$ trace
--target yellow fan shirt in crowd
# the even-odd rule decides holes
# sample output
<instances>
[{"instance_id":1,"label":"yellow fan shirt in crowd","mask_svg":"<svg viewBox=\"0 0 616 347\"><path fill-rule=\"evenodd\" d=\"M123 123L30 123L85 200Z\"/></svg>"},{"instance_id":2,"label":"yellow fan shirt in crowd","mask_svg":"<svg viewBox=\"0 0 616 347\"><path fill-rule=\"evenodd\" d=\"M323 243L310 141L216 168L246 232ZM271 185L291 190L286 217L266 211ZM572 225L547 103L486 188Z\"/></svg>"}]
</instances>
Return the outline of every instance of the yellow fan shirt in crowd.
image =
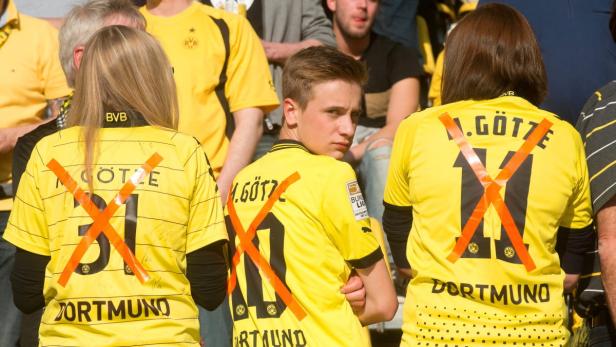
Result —
<instances>
[{"instance_id":1,"label":"yellow fan shirt in crowd","mask_svg":"<svg viewBox=\"0 0 616 347\"><path fill-rule=\"evenodd\" d=\"M85 192L89 190L83 167L84 155L79 126L62 130L41 140L36 146L20 184L4 238L16 246L30 252L52 257L46 268L44 291L46 305L39 332L41 345L117 346L136 345L199 345L198 310L191 296L190 285L186 277L186 254L227 237L220 200L211 169L202 148L194 138L171 130L147 126L101 129L98 144L100 152L93 170L94 192L90 199L101 212L114 201L119 191L151 156L158 154L162 159L135 189L108 221L150 276L148 281L141 283L106 234L101 233L89 247L64 286L60 284L61 276L75 249L94 220L84 208L47 165L53 158Z\"/></svg>"},{"instance_id":2,"label":"yellow fan shirt in crowd","mask_svg":"<svg viewBox=\"0 0 616 347\"><path fill-rule=\"evenodd\" d=\"M395 138L389 174L384 197L385 203L401 207L412 207L413 219L406 252L413 274L404 308L403 346L430 346L441 345L478 346L525 345L562 346L568 339L569 333L565 325L567 314L563 296L563 281L565 276L555 249L558 227L580 229L589 226L592 217L589 190L589 181L582 143L578 134L570 124L516 96L503 96L495 99L479 101L462 101L428 109L412 115L402 122ZM471 167L458 143L461 138L451 135L444 123L444 113L450 117L449 127L458 128L477 156ZM532 136L538 140L520 166L512 169L508 164L525 141ZM505 186L484 196L484 187L475 174L478 166L484 167L489 177L483 176L482 181L487 182L491 179ZM466 241L461 236L465 225L478 221L476 228ZM478 206L489 203L484 215L476 215ZM494 207L499 205L503 214L507 210L513 218L503 218ZM499 174L506 165L513 175L506 181L507 174ZM538 127L547 132L542 136L531 135ZM517 230L511 224L505 229L503 219L512 221ZM454 256L458 244L466 246Z\"/></svg>"},{"instance_id":3,"label":"yellow fan shirt in crowd","mask_svg":"<svg viewBox=\"0 0 616 347\"><path fill-rule=\"evenodd\" d=\"M147 31L159 40L172 65L177 88L180 115L179 130L195 136L202 144L211 161L216 177L220 171L226 157L233 124L232 112L247 108L261 108L267 111L276 107L279 103L273 84L266 57L259 39L248 21L244 18L194 1L189 7L177 15L166 17L152 15L145 7L140 8L147 21Z\"/></svg>"},{"instance_id":4,"label":"yellow fan shirt in crowd","mask_svg":"<svg viewBox=\"0 0 616 347\"><path fill-rule=\"evenodd\" d=\"M365 268L382 259L383 255L375 238L372 234L366 208L352 168L347 164L329 157L312 154L298 142L283 140L274 145L270 152L241 171L234 181L226 211L227 225L230 235L235 241L230 254L234 257L236 267L231 276L230 308L234 326L233 346L369 346L362 332L362 326L340 289L346 283L353 268ZM250 225L254 225L256 230L251 234Z\"/></svg>"},{"instance_id":5,"label":"yellow fan shirt in crowd","mask_svg":"<svg viewBox=\"0 0 616 347\"><path fill-rule=\"evenodd\" d=\"M0 74L0 129L21 126L40 122L44 117L47 101L69 95L71 91L67 85L58 57L58 45L57 30L44 20L38 19L19 13L11 0L9 0L3 18L6 22L0 21ZM0 184L10 184L12 173L12 152L0 155ZM11 209L12 201L10 197L4 199L0 198L0 211L7 211Z\"/></svg>"}]
</instances>

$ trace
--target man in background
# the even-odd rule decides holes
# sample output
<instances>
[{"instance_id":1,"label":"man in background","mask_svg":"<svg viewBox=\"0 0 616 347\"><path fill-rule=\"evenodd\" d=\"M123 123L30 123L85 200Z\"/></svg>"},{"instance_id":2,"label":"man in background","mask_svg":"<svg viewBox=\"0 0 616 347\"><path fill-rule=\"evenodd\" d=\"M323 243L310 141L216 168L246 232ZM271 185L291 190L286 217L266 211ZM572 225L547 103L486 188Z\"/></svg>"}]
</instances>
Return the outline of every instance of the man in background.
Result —
<instances>
[{"instance_id":1,"label":"man in background","mask_svg":"<svg viewBox=\"0 0 616 347\"><path fill-rule=\"evenodd\" d=\"M371 31L379 6L379 1L327 0L327 5L333 16L333 27L338 49L342 52L366 64L369 72L368 81L364 89L364 104L352 147L344 159L358 167L359 178L366 196L366 204L370 215L380 221L383 213L383 194L393 138L399 123L406 117L417 110L419 102L419 77L422 73L418 60L417 52Z\"/></svg>"}]
</instances>

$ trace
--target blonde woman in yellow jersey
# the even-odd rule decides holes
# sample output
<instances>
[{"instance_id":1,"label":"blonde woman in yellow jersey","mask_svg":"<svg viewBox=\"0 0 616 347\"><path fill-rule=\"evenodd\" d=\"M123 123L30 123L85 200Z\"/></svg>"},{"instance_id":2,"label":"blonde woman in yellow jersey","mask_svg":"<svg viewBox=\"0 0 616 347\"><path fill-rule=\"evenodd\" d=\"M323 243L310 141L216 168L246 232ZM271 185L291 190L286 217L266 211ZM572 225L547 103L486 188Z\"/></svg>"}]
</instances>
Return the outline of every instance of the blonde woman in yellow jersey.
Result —
<instances>
[{"instance_id":1,"label":"blonde woman in yellow jersey","mask_svg":"<svg viewBox=\"0 0 616 347\"><path fill-rule=\"evenodd\" d=\"M75 79L75 92L68 119L70 126L38 141L19 186L5 239L18 247L12 279L15 302L26 313L45 307L39 331L41 345L116 346L139 345L156 346L160 345L199 346L198 312L195 302L209 309L215 308L224 298L226 284L226 264L223 252L227 240L219 194L206 156L194 138L177 132L177 104L171 67L158 43L148 33L122 26L111 26L99 30L86 45Z\"/></svg>"},{"instance_id":2,"label":"blonde woman in yellow jersey","mask_svg":"<svg viewBox=\"0 0 616 347\"><path fill-rule=\"evenodd\" d=\"M546 93L546 76L539 48L526 19L513 8L503 5L493 4L482 6L462 19L447 39L443 81L443 105L413 114L402 123L396 135L385 194L384 226L397 265L412 278L407 290L403 323L403 346L562 346L568 343L567 314L562 292L572 289L581 270L582 254L594 246L588 176L582 143L572 126L538 107Z\"/></svg>"}]
</instances>

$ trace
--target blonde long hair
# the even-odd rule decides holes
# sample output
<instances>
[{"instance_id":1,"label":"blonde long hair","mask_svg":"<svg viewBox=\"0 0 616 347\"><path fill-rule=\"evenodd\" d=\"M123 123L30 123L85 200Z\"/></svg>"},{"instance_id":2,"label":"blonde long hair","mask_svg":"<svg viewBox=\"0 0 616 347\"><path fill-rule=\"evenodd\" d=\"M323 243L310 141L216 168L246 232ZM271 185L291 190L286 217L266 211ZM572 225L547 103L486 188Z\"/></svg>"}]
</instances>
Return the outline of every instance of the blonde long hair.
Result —
<instances>
[{"instance_id":1,"label":"blonde long hair","mask_svg":"<svg viewBox=\"0 0 616 347\"><path fill-rule=\"evenodd\" d=\"M149 125L178 129L178 108L175 84L170 63L157 41L151 36L143 31L123 26L114 25L100 29L92 37L88 43L75 79L76 87L68 118L68 126L81 126L83 139L85 143L85 157L84 162L90 191L93 191L92 181L92 173L96 155L96 143L98 132L102 125L105 111L131 111L140 113Z\"/></svg>"}]
</instances>

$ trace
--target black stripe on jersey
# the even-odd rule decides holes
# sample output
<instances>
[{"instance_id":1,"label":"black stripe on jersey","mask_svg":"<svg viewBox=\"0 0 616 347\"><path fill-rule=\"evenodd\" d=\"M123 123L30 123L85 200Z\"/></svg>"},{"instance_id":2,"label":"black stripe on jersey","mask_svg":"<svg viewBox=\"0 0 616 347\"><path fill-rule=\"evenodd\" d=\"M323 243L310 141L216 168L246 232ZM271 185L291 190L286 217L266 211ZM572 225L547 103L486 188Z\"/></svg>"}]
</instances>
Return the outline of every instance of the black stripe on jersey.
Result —
<instances>
[{"instance_id":1,"label":"black stripe on jersey","mask_svg":"<svg viewBox=\"0 0 616 347\"><path fill-rule=\"evenodd\" d=\"M162 219L152 217L148 217L139 215L137 215L137 219L142 218L140 219L144 219L160 221L172 224L174 224L182 226L187 226L187 223L183 223Z\"/></svg>"},{"instance_id":2,"label":"black stripe on jersey","mask_svg":"<svg viewBox=\"0 0 616 347\"><path fill-rule=\"evenodd\" d=\"M198 342L192 341L176 341L174 342L160 342L147 344L129 345L114 345L117 347L132 347L143 346L164 345L187 344L194 344ZM78 347L80 346L66 345L59 345L53 344L55 345L42 345L42 347Z\"/></svg>"},{"instance_id":3,"label":"black stripe on jersey","mask_svg":"<svg viewBox=\"0 0 616 347\"><path fill-rule=\"evenodd\" d=\"M137 322L151 321L160 320L167 320L165 321L171 320L175 321L190 320L198 320L198 317L190 318L172 318L167 317L163 318L142 319L138 320L126 320L114 322L103 322L99 323L85 322L80 324L75 322L57 323L47 323L41 320L41 324L50 326L61 325L74 325L76 326L81 325L86 326L99 325L116 324L121 323L123 324Z\"/></svg>"},{"instance_id":4,"label":"black stripe on jersey","mask_svg":"<svg viewBox=\"0 0 616 347\"><path fill-rule=\"evenodd\" d=\"M162 345L166 345L185 344L194 344L197 342L193 341L177 341L176 342L172 342L152 343L145 344L129 345L120 345L117 347L130 347L145 346Z\"/></svg>"},{"instance_id":5,"label":"black stripe on jersey","mask_svg":"<svg viewBox=\"0 0 616 347\"><path fill-rule=\"evenodd\" d=\"M162 248L167 249L174 252L183 253L185 252L185 249L174 249L170 247L159 245L144 243L136 243L136 245L141 246L158 248Z\"/></svg>"},{"instance_id":6,"label":"black stripe on jersey","mask_svg":"<svg viewBox=\"0 0 616 347\"><path fill-rule=\"evenodd\" d=\"M311 153L301 142L293 140L287 139L283 139L275 142L269 152L273 152L279 150L293 148L301 149L309 153Z\"/></svg>"},{"instance_id":7,"label":"black stripe on jersey","mask_svg":"<svg viewBox=\"0 0 616 347\"><path fill-rule=\"evenodd\" d=\"M201 148L200 146L196 146L192 153L190 155L187 159L183 165L183 167L187 167L186 166L191 159L195 154L199 148Z\"/></svg>"},{"instance_id":8,"label":"black stripe on jersey","mask_svg":"<svg viewBox=\"0 0 616 347\"><path fill-rule=\"evenodd\" d=\"M138 215L137 218L139 219L143 219L154 220L172 224L174 224L182 226L188 226L186 225L188 224L179 222L162 219L153 217L149 217ZM82 218L90 220L93 219L89 216L87 215L84 215L80 216L71 216L67 218L70 219ZM111 216L110 219L117 218L126 218L123 216Z\"/></svg>"},{"instance_id":9,"label":"black stripe on jersey","mask_svg":"<svg viewBox=\"0 0 616 347\"><path fill-rule=\"evenodd\" d=\"M158 191L139 188L138 188L134 191L135 193L142 192L148 192L160 194L167 195L186 200L191 200L187 197L185 197L165 192ZM109 191L117 193L119 191L116 189L98 189L98 188L94 190L97 191ZM43 197L42 200L48 199L56 196L60 194L56 194L56 195L49 196L47 197Z\"/></svg>"},{"instance_id":10,"label":"black stripe on jersey","mask_svg":"<svg viewBox=\"0 0 616 347\"><path fill-rule=\"evenodd\" d=\"M143 346L164 345L187 344L194 344L197 342L193 341L175 341L173 342L161 342L145 344L131 345L114 345L117 347L132 347ZM78 347L80 346L66 345L59 345L55 344L53 345L42 345L42 347Z\"/></svg>"},{"instance_id":11,"label":"black stripe on jersey","mask_svg":"<svg viewBox=\"0 0 616 347\"><path fill-rule=\"evenodd\" d=\"M147 272L164 273L169 273L181 275L185 275L185 273L181 272L166 270L160 270L146 269ZM99 273L106 272L110 272L125 271L125 268L121 268L117 269L105 269L98 272ZM62 273L63 272L52 272L53 275L58 275Z\"/></svg>"},{"instance_id":12,"label":"black stripe on jersey","mask_svg":"<svg viewBox=\"0 0 616 347\"><path fill-rule=\"evenodd\" d=\"M44 212L44 209L42 209L31 204L22 199L18 194L15 198L17 200L18 200L28 206L39 211Z\"/></svg>"},{"instance_id":13,"label":"black stripe on jersey","mask_svg":"<svg viewBox=\"0 0 616 347\"><path fill-rule=\"evenodd\" d=\"M102 166L106 165L111 166L117 165L118 166L134 166L139 167L143 165L143 163L96 163L97 166ZM174 168L166 166L160 165L159 165L155 167L158 168L162 168L174 171L184 172L184 169L180 168ZM64 168L74 167L78 166L82 166L85 164L81 163L76 163L78 164L73 164L63 165ZM51 170L49 169L44 169L39 172L51 172Z\"/></svg>"},{"instance_id":14,"label":"black stripe on jersey","mask_svg":"<svg viewBox=\"0 0 616 347\"><path fill-rule=\"evenodd\" d=\"M190 206L190 208L193 208L198 205L209 201L212 200L216 199L217 198L221 198L220 195L215 195L217 196L211 197L209 198L198 202L193 205Z\"/></svg>"},{"instance_id":15,"label":"black stripe on jersey","mask_svg":"<svg viewBox=\"0 0 616 347\"><path fill-rule=\"evenodd\" d=\"M42 199L43 201L49 199L62 195L67 194L65 193L70 193L67 191L60 191L62 192L46 197L41 197L41 201Z\"/></svg>"},{"instance_id":16,"label":"black stripe on jersey","mask_svg":"<svg viewBox=\"0 0 616 347\"><path fill-rule=\"evenodd\" d=\"M227 70L230 54L230 46L229 29L225 21L219 18L210 17L213 22L218 26L223 42L225 49L225 57L219 77L219 81L215 89L215 93L223 109L225 115L226 121L225 133L227 138L231 138L235 129L233 114L231 113L225 90L227 79Z\"/></svg>"},{"instance_id":17,"label":"black stripe on jersey","mask_svg":"<svg viewBox=\"0 0 616 347\"><path fill-rule=\"evenodd\" d=\"M224 222L226 221L222 220L221 221L209 224L208 225L197 230L191 231L186 233L186 235L190 235L190 234L202 231L218 224L226 223Z\"/></svg>"},{"instance_id":18,"label":"black stripe on jersey","mask_svg":"<svg viewBox=\"0 0 616 347\"><path fill-rule=\"evenodd\" d=\"M362 269L367 268L371 266L383 258L383 254L380 247L377 247L373 252L364 257L359 259L347 260L347 261L353 268Z\"/></svg>"},{"instance_id":19,"label":"black stripe on jersey","mask_svg":"<svg viewBox=\"0 0 616 347\"><path fill-rule=\"evenodd\" d=\"M66 219L59 220L50 224L47 225L48 229L50 227L56 226L55 225L68 220L68 218L64 218Z\"/></svg>"},{"instance_id":20,"label":"black stripe on jersey","mask_svg":"<svg viewBox=\"0 0 616 347\"><path fill-rule=\"evenodd\" d=\"M23 229L22 229L18 226L14 224L9 221L8 220L8 225L9 225L19 230L20 231L24 232L32 236L38 237L47 240L49 240L50 239L43 236L35 234L33 234Z\"/></svg>"},{"instance_id":21,"label":"black stripe on jersey","mask_svg":"<svg viewBox=\"0 0 616 347\"><path fill-rule=\"evenodd\" d=\"M185 249L173 249L173 248L160 245L149 244L145 243L136 243L136 245L141 246L147 247L162 248L167 249L173 252L181 253L185 253ZM62 247L67 246L75 246L79 244L77 243L70 243L66 244L66 243L61 245ZM50 254L51 253L57 252L61 250L61 248L56 249L50 250Z\"/></svg>"},{"instance_id":22,"label":"black stripe on jersey","mask_svg":"<svg viewBox=\"0 0 616 347\"><path fill-rule=\"evenodd\" d=\"M143 346L164 345L187 344L194 344L198 342L192 341L175 341L173 342L161 342L144 344L130 345L114 345L117 347L132 347ZM42 347L78 347L80 346L64 345L42 345Z\"/></svg>"},{"instance_id":23,"label":"black stripe on jersey","mask_svg":"<svg viewBox=\"0 0 616 347\"><path fill-rule=\"evenodd\" d=\"M149 294L151 295L144 294L139 295L129 295L107 296L84 296L65 298L61 299L53 298L50 300L58 302L71 300L94 299L106 299L129 298L133 298L138 297L136 298L157 297L161 297L161 294ZM179 293L165 294L164 297L184 296L189 297L192 295L181 292L177 292Z\"/></svg>"},{"instance_id":24,"label":"black stripe on jersey","mask_svg":"<svg viewBox=\"0 0 616 347\"><path fill-rule=\"evenodd\" d=\"M112 142L116 143L120 142L133 143L156 143L175 147L175 143L146 140L129 140L115 139L111 139L109 140L100 140L96 141L97 143L102 142ZM79 143L83 143L85 141L69 141L71 142L62 143L53 145L53 147L58 147L66 145Z\"/></svg>"},{"instance_id":25,"label":"black stripe on jersey","mask_svg":"<svg viewBox=\"0 0 616 347\"><path fill-rule=\"evenodd\" d=\"M43 159L43 158L38 149L38 146L35 146L34 148L39 158L39 159L44 166L46 164Z\"/></svg>"}]
</instances>

